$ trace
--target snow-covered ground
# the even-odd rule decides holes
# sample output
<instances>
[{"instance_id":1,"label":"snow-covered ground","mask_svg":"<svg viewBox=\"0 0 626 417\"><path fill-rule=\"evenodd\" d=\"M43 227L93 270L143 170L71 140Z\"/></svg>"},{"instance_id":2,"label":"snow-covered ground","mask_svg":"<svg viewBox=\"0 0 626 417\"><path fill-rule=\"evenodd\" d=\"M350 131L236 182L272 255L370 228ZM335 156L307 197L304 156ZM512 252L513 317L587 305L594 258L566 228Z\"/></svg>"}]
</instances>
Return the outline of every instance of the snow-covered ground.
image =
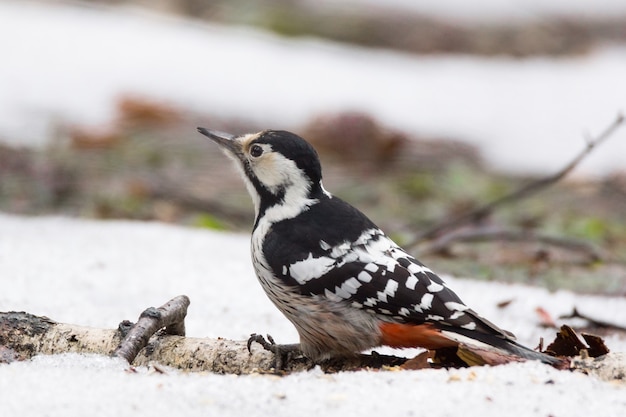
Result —
<instances>
[{"instance_id":1,"label":"snow-covered ground","mask_svg":"<svg viewBox=\"0 0 626 417\"><path fill-rule=\"evenodd\" d=\"M145 13L134 9L103 9L6 0L0 3L0 141L36 144L46 141L57 123L72 123L84 126L99 125L111 120L115 98L130 93L166 101L185 108L238 118L247 118L269 128L296 128L317 114L343 110L367 111L387 125L417 134L424 133L459 138L479 145L488 160L500 168L515 170L554 171L584 146L584 133L596 134L626 107L626 47L606 45L587 56L560 59L534 58L525 60L460 56L418 56L380 50L358 48L314 40L287 40L259 31L189 22ZM626 137L624 130L582 164L578 173L599 174L625 169ZM194 126L190 127L189 140L196 140Z\"/></svg>"},{"instance_id":2,"label":"snow-covered ground","mask_svg":"<svg viewBox=\"0 0 626 417\"><path fill-rule=\"evenodd\" d=\"M433 417L450 415L583 416L623 416L626 412L626 386L607 383L579 374L557 371L538 363L530 363L447 371L363 372L324 375L317 370L281 378L270 376L223 376L208 374L185 374L174 371L162 376L141 367L138 373L126 373L124 364L103 356L71 356L40 357L28 362L0 366L0 402L3 416L62 416L149 415L169 413L192 416L323 415L359 416L370 415L426 415ZM244 339L252 332L270 333L280 342L296 342L296 332L263 295L250 266L248 236L185 228L155 223L75 220L57 217L25 218L0 213L0 311L23 310L67 323L113 328L123 319L135 320L145 307L160 305L175 295L186 294L192 298L186 325L190 336ZM584 313L620 323L626 323L626 299L577 295L563 290L552 294L538 288L447 278L448 282L468 304L503 327L515 332L523 343L534 345L540 336L551 341L555 330L540 329L534 309L540 305L555 317L577 307ZM610 338L606 340L612 351L626 351L626 341ZM497 302L514 299L507 308L497 309Z\"/></svg>"}]
</instances>

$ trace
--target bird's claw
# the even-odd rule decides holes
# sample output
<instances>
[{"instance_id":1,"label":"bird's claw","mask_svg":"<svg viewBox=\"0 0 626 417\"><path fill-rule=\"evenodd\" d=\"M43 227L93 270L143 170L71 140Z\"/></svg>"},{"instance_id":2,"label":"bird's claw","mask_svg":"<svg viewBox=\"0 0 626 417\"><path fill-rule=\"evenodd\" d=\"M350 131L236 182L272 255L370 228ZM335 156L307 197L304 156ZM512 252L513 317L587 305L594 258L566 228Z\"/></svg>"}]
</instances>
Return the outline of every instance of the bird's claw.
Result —
<instances>
[{"instance_id":1,"label":"bird's claw","mask_svg":"<svg viewBox=\"0 0 626 417\"><path fill-rule=\"evenodd\" d=\"M253 333L250 336L247 342L247 348L251 355L251 345L255 342L260 344L264 349L273 353L274 355L274 369L281 371L288 362L293 354L301 354L300 345L298 344L286 344L282 345L276 344L272 336L268 334L266 340L264 336Z\"/></svg>"},{"instance_id":2,"label":"bird's claw","mask_svg":"<svg viewBox=\"0 0 626 417\"><path fill-rule=\"evenodd\" d=\"M252 354L251 349L251 345L255 342L261 345L265 350L269 351L274 352L273 348L276 344L273 338L268 334L267 337L267 341L264 336L254 333L250 335L250 336L247 342L247 348L250 354Z\"/></svg>"}]
</instances>

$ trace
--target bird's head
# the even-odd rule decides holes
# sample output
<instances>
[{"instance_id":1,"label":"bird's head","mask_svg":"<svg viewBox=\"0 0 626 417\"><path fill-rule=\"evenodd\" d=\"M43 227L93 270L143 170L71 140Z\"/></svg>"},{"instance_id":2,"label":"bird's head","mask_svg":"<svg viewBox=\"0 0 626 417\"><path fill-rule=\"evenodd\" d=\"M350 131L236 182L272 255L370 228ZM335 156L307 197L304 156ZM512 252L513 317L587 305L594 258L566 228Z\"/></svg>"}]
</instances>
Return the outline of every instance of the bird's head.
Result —
<instances>
[{"instance_id":1,"label":"bird's head","mask_svg":"<svg viewBox=\"0 0 626 417\"><path fill-rule=\"evenodd\" d=\"M297 135L288 131L267 130L257 133L238 136L198 127L198 131L219 145L224 152L235 161L242 173L249 192L254 202L257 218L265 213L269 208L277 206L294 210L299 207L300 211L306 209L312 202L329 194L323 189L321 167L317 153L309 143Z\"/></svg>"}]
</instances>

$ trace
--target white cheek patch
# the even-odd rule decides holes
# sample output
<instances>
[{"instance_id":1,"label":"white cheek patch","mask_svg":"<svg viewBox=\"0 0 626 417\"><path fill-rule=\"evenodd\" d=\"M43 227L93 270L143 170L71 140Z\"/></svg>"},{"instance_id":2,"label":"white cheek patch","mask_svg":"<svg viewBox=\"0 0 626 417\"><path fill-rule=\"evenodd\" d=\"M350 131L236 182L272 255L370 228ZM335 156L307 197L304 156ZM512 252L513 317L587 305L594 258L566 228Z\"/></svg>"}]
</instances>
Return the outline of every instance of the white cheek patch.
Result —
<instances>
[{"instance_id":1,"label":"white cheek patch","mask_svg":"<svg viewBox=\"0 0 626 417\"><path fill-rule=\"evenodd\" d=\"M280 188L295 187L295 189L308 191L310 186L309 182L302 170L298 168L295 162L279 154L270 152L265 154L256 160L251 160L250 162L253 172L262 184L266 186L272 193L276 194Z\"/></svg>"},{"instance_id":2,"label":"white cheek patch","mask_svg":"<svg viewBox=\"0 0 626 417\"><path fill-rule=\"evenodd\" d=\"M275 168L274 155L270 154L265 154L257 159L250 159L250 165L253 173L265 187L272 191L284 182L283 177L277 169Z\"/></svg>"}]
</instances>

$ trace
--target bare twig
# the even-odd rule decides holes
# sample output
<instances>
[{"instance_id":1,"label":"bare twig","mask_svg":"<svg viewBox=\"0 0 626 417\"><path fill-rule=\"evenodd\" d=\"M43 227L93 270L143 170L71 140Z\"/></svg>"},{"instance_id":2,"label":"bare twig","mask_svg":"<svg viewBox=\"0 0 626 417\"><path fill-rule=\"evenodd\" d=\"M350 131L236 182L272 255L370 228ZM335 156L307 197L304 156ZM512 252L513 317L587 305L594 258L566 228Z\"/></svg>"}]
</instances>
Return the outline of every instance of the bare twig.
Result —
<instances>
[{"instance_id":1,"label":"bare twig","mask_svg":"<svg viewBox=\"0 0 626 417\"><path fill-rule=\"evenodd\" d=\"M601 328L615 330L626 332L626 326L621 325L613 323L602 321L591 317L580 312L574 307L573 311L568 315L563 315L558 318L560 319L564 319L579 318L585 320L593 327L597 328Z\"/></svg>"},{"instance_id":2,"label":"bare twig","mask_svg":"<svg viewBox=\"0 0 626 417\"><path fill-rule=\"evenodd\" d=\"M142 312L138 321L130 330L126 335L116 350L113 355L124 358L129 364L133 362L139 351L147 345L150 338L160 329L165 328L165 333L171 335L185 336L185 331L184 318L185 318L190 301L187 296L183 295L174 298L159 308L150 307Z\"/></svg>"},{"instance_id":3,"label":"bare twig","mask_svg":"<svg viewBox=\"0 0 626 417\"><path fill-rule=\"evenodd\" d=\"M452 244L461 242L470 243L497 241L508 241L521 242L540 243L583 254L592 262L600 260L601 256L597 249L588 242L576 239L538 234L534 232L525 230L516 230L496 228L482 228L474 230L463 230L446 234L436 240L431 244L422 249L420 253L435 253L447 250Z\"/></svg>"},{"instance_id":4,"label":"bare twig","mask_svg":"<svg viewBox=\"0 0 626 417\"><path fill-rule=\"evenodd\" d=\"M432 239L459 228L469 223L477 222L491 214L493 211L501 206L515 202L534 194L557 182L568 174L588 155L598 146L608 139L624 122L624 115L620 113L615 119L599 136L594 139L587 139L585 148L572 160L564 167L557 172L549 176L533 181L518 189L502 197L452 219L447 219L431 227L420 233L406 246L412 248L422 241Z\"/></svg>"}]
</instances>

